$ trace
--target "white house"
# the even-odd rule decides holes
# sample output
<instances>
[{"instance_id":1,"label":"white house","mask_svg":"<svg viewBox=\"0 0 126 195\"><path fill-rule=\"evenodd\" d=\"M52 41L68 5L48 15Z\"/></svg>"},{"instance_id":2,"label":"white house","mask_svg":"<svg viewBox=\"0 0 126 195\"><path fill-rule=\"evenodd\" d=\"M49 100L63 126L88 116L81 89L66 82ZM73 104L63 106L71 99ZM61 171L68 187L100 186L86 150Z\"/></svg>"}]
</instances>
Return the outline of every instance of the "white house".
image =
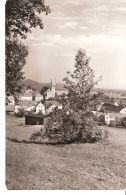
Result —
<instances>
[{"instance_id":1,"label":"white house","mask_svg":"<svg viewBox=\"0 0 126 195\"><path fill-rule=\"evenodd\" d=\"M19 105L15 105L15 108L14 113L17 113L15 114L19 113L19 109L22 107Z\"/></svg>"},{"instance_id":2,"label":"white house","mask_svg":"<svg viewBox=\"0 0 126 195\"><path fill-rule=\"evenodd\" d=\"M58 107L58 109L62 109L62 104L59 104Z\"/></svg>"},{"instance_id":3,"label":"white house","mask_svg":"<svg viewBox=\"0 0 126 195\"><path fill-rule=\"evenodd\" d=\"M105 114L105 122L108 126L109 125L111 121L115 121L115 117L111 114L113 113L108 113L110 114Z\"/></svg>"},{"instance_id":4,"label":"white house","mask_svg":"<svg viewBox=\"0 0 126 195\"><path fill-rule=\"evenodd\" d=\"M35 108L36 110L36 114L38 114L40 112L45 115L45 108L44 104L40 101L36 106Z\"/></svg>"},{"instance_id":5,"label":"white house","mask_svg":"<svg viewBox=\"0 0 126 195\"><path fill-rule=\"evenodd\" d=\"M126 114L126 107L124 107L120 112L120 113L125 114Z\"/></svg>"}]
</instances>

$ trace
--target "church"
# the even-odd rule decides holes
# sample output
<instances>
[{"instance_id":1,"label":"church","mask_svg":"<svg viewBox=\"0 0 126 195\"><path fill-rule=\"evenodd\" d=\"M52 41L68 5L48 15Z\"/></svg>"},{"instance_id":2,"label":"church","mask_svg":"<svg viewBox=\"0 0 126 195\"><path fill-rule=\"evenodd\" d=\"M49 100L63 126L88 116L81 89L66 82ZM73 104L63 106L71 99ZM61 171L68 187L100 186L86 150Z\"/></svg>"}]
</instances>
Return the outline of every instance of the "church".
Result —
<instances>
[{"instance_id":1,"label":"church","mask_svg":"<svg viewBox=\"0 0 126 195\"><path fill-rule=\"evenodd\" d=\"M53 77L53 79L51 79L51 86L46 92L46 99L53 98L55 98L56 94L58 95L62 95L63 93L67 95L68 93L68 91L57 91L56 88L56 81Z\"/></svg>"},{"instance_id":2,"label":"church","mask_svg":"<svg viewBox=\"0 0 126 195\"><path fill-rule=\"evenodd\" d=\"M46 99L53 98L55 97L55 93L56 93L55 89L56 87L56 83L55 79L51 79L51 88L49 88L46 92Z\"/></svg>"}]
</instances>

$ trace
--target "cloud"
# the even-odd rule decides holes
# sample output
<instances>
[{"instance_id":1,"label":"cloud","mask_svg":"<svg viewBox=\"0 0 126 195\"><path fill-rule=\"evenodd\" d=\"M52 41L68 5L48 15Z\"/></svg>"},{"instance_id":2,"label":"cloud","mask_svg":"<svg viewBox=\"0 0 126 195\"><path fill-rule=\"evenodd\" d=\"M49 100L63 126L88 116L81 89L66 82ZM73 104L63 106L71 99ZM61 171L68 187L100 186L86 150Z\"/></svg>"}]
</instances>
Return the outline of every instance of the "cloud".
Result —
<instances>
[{"instance_id":1,"label":"cloud","mask_svg":"<svg viewBox=\"0 0 126 195\"><path fill-rule=\"evenodd\" d=\"M86 30L90 29L86 26L80 26L79 29Z\"/></svg>"},{"instance_id":2,"label":"cloud","mask_svg":"<svg viewBox=\"0 0 126 195\"><path fill-rule=\"evenodd\" d=\"M70 57L74 58L75 54L76 53L59 53L61 54L56 54L53 56L58 57L69 57L72 58Z\"/></svg>"},{"instance_id":3,"label":"cloud","mask_svg":"<svg viewBox=\"0 0 126 195\"><path fill-rule=\"evenodd\" d=\"M48 43L50 42L45 43L47 42L41 42L43 43L39 42L37 43L33 43L32 46L40 46L49 47L56 46L52 43Z\"/></svg>"},{"instance_id":4,"label":"cloud","mask_svg":"<svg viewBox=\"0 0 126 195\"><path fill-rule=\"evenodd\" d=\"M78 1L74 0L69 0L65 2L68 4L76 5L80 5L80 1L76 0Z\"/></svg>"},{"instance_id":5,"label":"cloud","mask_svg":"<svg viewBox=\"0 0 126 195\"><path fill-rule=\"evenodd\" d=\"M105 33L97 34L89 36L79 35L76 38L72 37L64 37L60 34L51 35L41 36L37 39L37 37L34 43L32 43L32 46L38 46L45 47L43 46L50 47L57 47L61 49L61 50L66 48L82 48L87 49L91 52L100 53L108 52L106 53L112 53L115 51L125 51L125 43L126 37L125 39L125 34L119 36L116 34L121 32L116 31L116 30L106 35Z\"/></svg>"},{"instance_id":6,"label":"cloud","mask_svg":"<svg viewBox=\"0 0 126 195\"><path fill-rule=\"evenodd\" d=\"M58 27L62 29L65 28L73 28L71 29L78 28L76 27L80 24L78 22L74 21L68 21L70 22L66 22L62 25Z\"/></svg>"}]
</instances>

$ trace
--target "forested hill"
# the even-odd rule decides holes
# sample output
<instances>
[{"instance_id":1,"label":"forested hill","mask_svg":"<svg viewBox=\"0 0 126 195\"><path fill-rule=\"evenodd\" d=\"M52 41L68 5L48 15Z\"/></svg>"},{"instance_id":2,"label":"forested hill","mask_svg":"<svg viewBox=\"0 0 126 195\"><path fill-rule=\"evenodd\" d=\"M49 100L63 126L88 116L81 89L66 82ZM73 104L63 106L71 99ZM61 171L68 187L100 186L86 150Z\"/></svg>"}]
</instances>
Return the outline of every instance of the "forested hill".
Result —
<instances>
[{"instance_id":1,"label":"forested hill","mask_svg":"<svg viewBox=\"0 0 126 195\"><path fill-rule=\"evenodd\" d=\"M24 83L27 87L28 85L32 87L30 88L34 88L38 90L39 91L41 91L42 87L45 86L49 86L50 88L51 84L52 83L41 83L34 81L30 79L26 79L25 81L24 79ZM59 91L64 91L67 89L64 88L64 84L62 83L56 83L56 90Z\"/></svg>"}]
</instances>

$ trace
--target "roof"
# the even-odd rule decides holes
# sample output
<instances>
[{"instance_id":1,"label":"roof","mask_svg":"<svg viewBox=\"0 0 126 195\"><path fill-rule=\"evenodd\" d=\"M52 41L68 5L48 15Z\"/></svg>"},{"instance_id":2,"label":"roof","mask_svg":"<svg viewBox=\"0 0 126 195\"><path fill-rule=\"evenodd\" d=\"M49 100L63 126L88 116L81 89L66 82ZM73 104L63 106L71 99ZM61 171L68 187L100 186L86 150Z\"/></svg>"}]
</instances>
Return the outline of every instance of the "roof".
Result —
<instances>
[{"instance_id":1,"label":"roof","mask_svg":"<svg viewBox=\"0 0 126 195\"><path fill-rule=\"evenodd\" d=\"M126 117L126 114L116 113L106 113L111 117L121 118Z\"/></svg>"},{"instance_id":2,"label":"roof","mask_svg":"<svg viewBox=\"0 0 126 195\"><path fill-rule=\"evenodd\" d=\"M56 90L57 95L67 94L66 95L68 94L68 91L64 90L65 91L58 91Z\"/></svg>"},{"instance_id":3,"label":"roof","mask_svg":"<svg viewBox=\"0 0 126 195\"><path fill-rule=\"evenodd\" d=\"M59 102L55 101L47 101L43 102L45 103L46 108L48 108L52 106L52 105L59 106L60 105Z\"/></svg>"},{"instance_id":4,"label":"roof","mask_svg":"<svg viewBox=\"0 0 126 195\"><path fill-rule=\"evenodd\" d=\"M44 105L44 102L41 100L37 102L35 106L35 107L41 103Z\"/></svg>"},{"instance_id":5,"label":"roof","mask_svg":"<svg viewBox=\"0 0 126 195\"><path fill-rule=\"evenodd\" d=\"M23 100L24 101L20 101L20 106L25 106L29 107L30 106L34 106L35 105L35 101L31 101Z\"/></svg>"},{"instance_id":6,"label":"roof","mask_svg":"<svg viewBox=\"0 0 126 195\"><path fill-rule=\"evenodd\" d=\"M13 105L6 105L6 112L14 112L15 106Z\"/></svg>"},{"instance_id":7,"label":"roof","mask_svg":"<svg viewBox=\"0 0 126 195\"><path fill-rule=\"evenodd\" d=\"M36 97L44 97L39 93L38 94L37 92Z\"/></svg>"},{"instance_id":8,"label":"roof","mask_svg":"<svg viewBox=\"0 0 126 195\"><path fill-rule=\"evenodd\" d=\"M20 96L22 97L32 97L32 93L28 93L30 92L26 93L24 93L24 94Z\"/></svg>"},{"instance_id":9,"label":"roof","mask_svg":"<svg viewBox=\"0 0 126 195\"><path fill-rule=\"evenodd\" d=\"M24 115L27 117L27 116L30 117L40 118L44 118L49 117L41 114L37 114L29 113Z\"/></svg>"},{"instance_id":10,"label":"roof","mask_svg":"<svg viewBox=\"0 0 126 195\"><path fill-rule=\"evenodd\" d=\"M108 105L105 106L104 104L102 107L103 108L105 112L115 112L119 113L124 107L122 106Z\"/></svg>"}]
</instances>

